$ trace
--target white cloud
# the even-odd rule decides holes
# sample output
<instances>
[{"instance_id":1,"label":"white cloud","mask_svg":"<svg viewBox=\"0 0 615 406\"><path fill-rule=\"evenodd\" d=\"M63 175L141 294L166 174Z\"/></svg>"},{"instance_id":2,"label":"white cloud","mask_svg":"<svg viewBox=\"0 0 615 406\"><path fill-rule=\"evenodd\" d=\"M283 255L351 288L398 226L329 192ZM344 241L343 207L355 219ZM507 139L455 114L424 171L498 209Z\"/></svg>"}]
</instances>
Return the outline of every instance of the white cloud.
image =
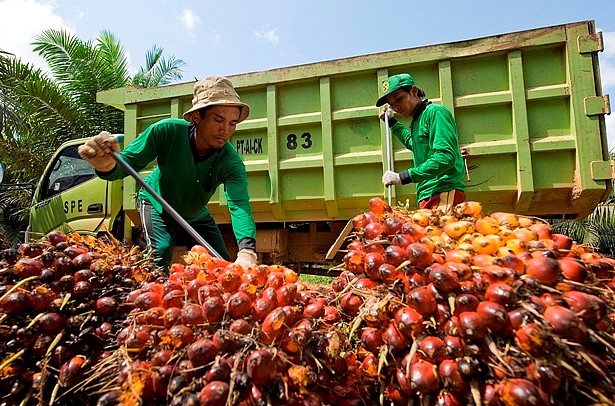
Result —
<instances>
[{"instance_id":1,"label":"white cloud","mask_svg":"<svg viewBox=\"0 0 615 406\"><path fill-rule=\"evenodd\" d=\"M201 20L197 14L193 10L189 8L185 8L182 12L179 18L182 25L191 35L194 35L196 30L201 25Z\"/></svg>"},{"instance_id":2,"label":"white cloud","mask_svg":"<svg viewBox=\"0 0 615 406\"><path fill-rule=\"evenodd\" d=\"M269 42L274 45L277 45L279 42L279 38L276 33L277 29L271 29L268 25L253 33L258 38L264 39L265 41Z\"/></svg>"},{"instance_id":3,"label":"white cloud","mask_svg":"<svg viewBox=\"0 0 615 406\"><path fill-rule=\"evenodd\" d=\"M30 44L34 41L34 37L46 29L65 29L72 33L73 31L63 19L58 15L54 13L54 9L55 3L51 1L39 0L2 0L0 3L0 49L4 51L12 53L23 61L30 63L40 68L46 69L47 67L43 59L33 52L33 46Z\"/></svg>"}]
</instances>

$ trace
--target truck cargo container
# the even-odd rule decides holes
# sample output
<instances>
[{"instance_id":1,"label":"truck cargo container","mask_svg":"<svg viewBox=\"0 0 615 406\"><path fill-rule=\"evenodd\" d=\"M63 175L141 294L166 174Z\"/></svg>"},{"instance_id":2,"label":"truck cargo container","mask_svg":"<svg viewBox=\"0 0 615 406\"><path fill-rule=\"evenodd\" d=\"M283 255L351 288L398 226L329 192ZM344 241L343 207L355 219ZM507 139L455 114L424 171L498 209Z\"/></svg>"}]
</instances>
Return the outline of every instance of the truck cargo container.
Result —
<instances>
[{"instance_id":1,"label":"truck cargo container","mask_svg":"<svg viewBox=\"0 0 615 406\"><path fill-rule=\"evenodd\" d=\"M598 55L603 49L602 36L590 20L469 40L404 49L229 76L243 100L252 107L249 118L238 125L232 141L247 167L252 208L257 225L257 246L261 260L317 264L325 264L324 255L350 218L366 210L369 198L387 193L380 180L387 164L386 132L374 103L381 93L381 82L391 74L410 72L431 101L446 106L453 112L468 169L467 198L483 203L485 212L504 211L550 218L583 218L610 194L613 165L608 156L604 114L610 114L609 98L601 90ZM84 139L63 144L51 161L36 190L31 211L31 231L40 233L67 226L80 232L112 232L129 243L138 236L140 221L134 202L138 184L131 178L109 183L95 177L92 169L75 152ZM98 92L97 101L123 110L125 143L132 141L149 125L163 118L178 117L191 106L193 82L143 89L130 87ZM235 249L227 206L222 188L208 206L229 242L231 253ZM394 138L391 158L396 172L412 166L412 153ZM416 207L415 187L411 185L393 187L392 202Z\"/></svg>"}]
</instances>

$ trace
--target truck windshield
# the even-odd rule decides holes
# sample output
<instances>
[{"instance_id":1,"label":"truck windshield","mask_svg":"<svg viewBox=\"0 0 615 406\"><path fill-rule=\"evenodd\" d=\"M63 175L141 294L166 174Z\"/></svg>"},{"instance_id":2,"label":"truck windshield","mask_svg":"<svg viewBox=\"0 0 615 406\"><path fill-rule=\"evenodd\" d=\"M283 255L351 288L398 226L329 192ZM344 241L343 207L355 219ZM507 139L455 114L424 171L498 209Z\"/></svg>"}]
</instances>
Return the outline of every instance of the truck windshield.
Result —
<instances>
[{"instance_id":1,"label":"truck windshield","mask_svg":"<svg viewBox=\"0 0 615 406\"><path fill-rule=\"evenodd\" d=\"M91 165L81 158L77 152L78 146L69 146L58 154L51 167L52 169L48 174L46 181L46 187L42 188L42 199L46 199L63 192L95 177L95 172Z\"/></svg>"}]
</instances>

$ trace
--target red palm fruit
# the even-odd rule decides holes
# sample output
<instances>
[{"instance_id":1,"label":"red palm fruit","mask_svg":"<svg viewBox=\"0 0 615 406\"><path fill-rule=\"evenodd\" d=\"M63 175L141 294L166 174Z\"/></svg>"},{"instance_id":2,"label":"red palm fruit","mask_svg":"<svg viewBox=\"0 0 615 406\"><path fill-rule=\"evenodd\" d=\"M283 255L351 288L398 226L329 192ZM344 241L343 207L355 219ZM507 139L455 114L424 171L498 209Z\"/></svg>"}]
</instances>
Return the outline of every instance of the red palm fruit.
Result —
<instances>
[{"instance_id":1,"label":"red palm fruit","mask_svg":"<svg viewBox=\"0 0 615 406\"><path fill-rule=\"evenodd\" d=\"M388 236L393 236L397 234L401 231L402 226L404 222L402 219L394 215L392 215L385 218L383 222L384 228L384 233Z\"/></svg>"},{"instance_id":2,"label":"red palm fruit","mask_svg":"<svg viewBox=\"0 0 615 406\"><path fill-rule=\"evenodd\" d=\"M485 324L482 319L477 312L462 312L459 316L459 335L463 338L476 342L482 341L487 332Z\"/></svg>"},{"instance_id":3,"label":"red palm fruit","mask_svg":"<svg viewBox=\"0 0 615 406\"><path fill-rule=\"evenodd\" d=\"M409 244L416 242L416 241L410 234L406 234L401 233L394 235L391 239L391 244L398 246L402 248L406 249Z\"/></svg>"},{"instance_id":4,"label":"red palm fruit","mask_svg":"<svg viewBox=\"0 0 615 406\"><path fill-rule=\"evenodd\" d=\"M447 294L459 291L460 287L459 282L455 273L448 268L438 264L434 264L429 269L429 278L433 285L440 293Z\"/></svg>"},{"instance_id":5,"label":"red palm fruit","mask_svg":"<svg viewBox=\"0 0 615 406\"><path fill-rule=\"evenodd\" d=\"M152 291L142 292L139 296L137 296L135 300L135 304L138 308L142 310L146 310L153 307L157 307L162 306L163 302L163 298L159 292Z\"/></svg>"},{"instance_id":6,"label":"red palm fruit","mask_svg":"<svg viewBox=\"0 0 615 406\"><path fill-rule=\"evenodd\" d=\"M186 287L186 292L189 299L195 302L199 302L199 289L204 286L208 284L207 283L204 279L199 278L195 278L188 283ZM171 289L174 290L176 289Z\"/></svg>"},{"instance_id":7,"label":"red palm fruit","mask_svg":"<svg viewBox=\"0 0 615 406\"><path fill-rule=\"evenodd\" d=\"M58 377L58 381L62 387L70 388L79 382L83 378L85 371L86 361L86 357L82 355L77 355L66 362L61 366Z\"/></svg>"},{"instance_id":8,"label":"red palm fruit","mask_svg":"<svg viewBox=\"0 0 615 406\"><path fill-rule=\"evenodd\" d=\"M437 304L432 292L426 287L420 287L411 290L408 294L407 299L407 304L416 310L424 317L428 316L434 313L437 309Z\"/></svg>"},{"instance_id":9,"label":"red palm fruit","mask_svg":"<svg viewBox=\"0 0 615 406\"><path fill-rule=\"evenodd\" d=\"M549 350L551 346L551 341L550 332L538 323L529 323L518 328L515 332L515 341L522 350L534 357L539 357L545 355Z\"/></svg>"},{"instance_id":10,"label":"red palm fruit","mask_svg":"<svg viewBox=\"0 0 615 406\"><path fill-rule=\"evenodd\" d=\"M172 346L176 348L182 348L188 345L194 341L194 331L188 326L182 324L178 324L171 327L168 331L169 337L171 341Z\"/></svg>"},{"instance_id":11,"label":"red palm fruit","mask_svg":"<svg viewBox=\"0 0 615 406\"><path fill-rule=\"evenodd\" d=\"M511 323L512 328L516 330L529 320L530 312L526 309L520 307L512 310L508 311L508 316Z\"/></svg>"},{"instance_id":12,"label":"red palm fruit","mask_svg":"<svg viewBox=\"0 0 615 406\"><path fill-rule=\"evenodd\" d=\"M59 333L66 325L66 319L63 315L53 312L43 313L40 317L38 321L38 327L39 331L45 334L51 335L55 335Z\"/></svg>"},{"instance_id":13,"label":"red palm fruit","mask_svg":"<svg viewBox=\"0 0 615 406\"><path fill-rule=\"evenodd\" d=\"M406 260L406 250L400 246L394 245L389 245L385 250L383 257L384 257L385 262L396 267Z\"/></svg>"},{"instance_id":14,"label":"red palm fruit","mask_svg":"<svg viewBox=\"0 0 615 406\"><path fill-rule=\"evenodd\" d=\"M283 271L271 271L271 269L267 277L266 287L267 286L276 289L284 285L285 283L285 276Z\"/></svg>"},{"instance_id":15,"label":"red palm fruit","mask_svg":"<svg viewBox=\"0 0 615 406\"><path fill-rule=\"evenodd\" d=\"M373 197L369 200L368 204L368 207L370 211L376 214L382 214L385 212L387 212L391 211L391 208L382 198L378 197Z\"/></svg>"},{"instance_id":16,"label":"red palm fruit","mask_svg":"<svg viewBox=\"0 0 615 406\"><path fill-rule=\"evenodd\" d=\"M265 297L260 297L255 300L251 305L252 309L252 316L254 321L258 321L262 320L276 307L276 303L269 299Z\"/></svg>"},{"instance_id":17,"label":"red palm fruit","mask_svg":"<svg viewBox=\"0 0 615 406\"><path fill-rule=\"evenodd\" d=\"M438 366L438 374L444 388L450 391L458 393L467 393L469 389L469 382L460 374L457 361L450 359L444 359Z\"/></svg>"},{"instance_id":18,"label":"red palm fruit","mask_svg":"<svg viewBox=\"0 0 615 406\"><path fill-rule=\"evenodd\" d=\"M198 304L194 303L187 303L182 308L182 322L185 324L194 326L202 324L205 322L205 312L202 306Z\"/></svg>"},{"instance_id":19,"label":"red palm fruit","mask_svg":"<svg viewBox=\"0 0 615 406\"><path fill-rule=\"evenodd\" d=\"M276 372L274 356L272 352L266 349L259 349L251 352L246 359L246 371L254 384L260 387L264 387L272 382Z\"/></svg>"},{"instance_id":20,"label":"red palm fruit","mask_svg":"<svg viewBox=\"0 0 615 406\"><path fill-rule=\"evenodd\" d=\"M540 239L551 239L552 235L552 226L547 223L535 223L527 227L531 230L535 232L539 240Z\"/></svg>"},{"instance_id":21,"label":"red palm fruit","mask_svg":"<svg viewBox=\"0 0 615 406\"><path fill-rule=\"evenodd\" d=\"M232 366L230 363L228 358L218 358L208 370L205 375L205 382L209 383L215 381L229 382L232 371Z\"/></svg>"},{"instance_id":22,"label":"red palm fruit","mask_svg":"<svg viewBox=\"0 0 615 406\"><path fill-rule=\"evenodd\" d=\"M182 308L185 294L183 290L176 289L178 290L173 290L165 294L163 298L162 304L163 308L176 307Z\"/></svg>"},{"instance_id":23,"label":"red palm fruit","mask_svg":"<svg viewBox=\"0 0 615 406\"><path fill-rule=\"evenodd\" d=\"M475 311L479 303L479 299L475 295L467 293L463 294L457 295L456 294L454 304L455 304L454 309L454 314L457 315L461 314L462 312L471 311Z\"/></svg>"},{"instance_id":24,"label":"red palm fruit","mask_svg":"<svg viewBox=\"0 0 615 406\"><path fill-rule=\"evenodd\" d=\"M325 311L325 315L323 317L324 322L326 323L333 324L338 322L341 320L341 316L337 308L333 306L328 305L324 307Z\"/></svg>"},{"instance_id":25,"label":"red palm fruit","mask_svg":"<svg viewBox=\"0 0 615 406\"><path fill-rule=\"evenodd\" d=\"M238 319L232 321L229 326L229 330L234 333L245 335L251 334L250 333L252 329L252 326L247 320L243 319Z\"/></svg>"},{"instance_id":26,"label":"red palm fruit","mask_svg":"<svg viewBox=\"0 0 615 406\"><path fill-rule=\"evenodd\" d=\"M207 338L201 338L188 345L187 350L187 357L192 363L195 367L199 367L204 366L212 362L216 357L219 353L219 349L217 345L211 340Z\"/></svg>"},{"instance_id":27,"label":"red palm fruit","mask_svg":"<svg viewBox=\"0 0 615 406\"><path fill-rule=\"evenodd\" d=\"M226 303L226 308L227 312L233 319L237 319L244 318L248 316L252 313L252 301L250 297L244 292L237 292L232 294Z\"/></svg>"},{"instance_id":28,"label":"red palm fruit","mask_svg":"<svg viewBox=\"0 0 615 406\"><path fill-rule=\"evenodd\" d=\"M173 355L172 351L168 349L162 349L158 351L151 357L150 363L151 361L151 366L160 366L167 365L171 359Z\"/></svg>"},{"instance_id":29,"label":"red palm fruit","mask_svg":"<svg viewBox=\"0 0 615 406\"><path fill-rule=\"evenodd\" d=\"M403 224L401 229L401 233L409 235L413 237L415 241L418 241L426 236L427 234L423 226L419 225L412 221L408 221Z\"/></svg>"},{"instance_id":30,"label":"red palm fruit","mask_svg":"<svg viewBox=\"0 0 615 406\"><path fill-rule=\"evenodd\" d=\"M588 274L588 269L585 263L577 258L569 257L563 257L559 259L558 258L558 262L564 277L575 282L583 283L587 280Z\"/></svg>"},{"instance_id":31,"label":"red palm fruit","mask_svg":"<svg viewBox=\"0 0 615 406\"><path fill-rule=\"evenodd\" d=\"M260 341L264 344L269 345L279 340L284 330L286 321L286 314L282 308L276 308L268 314L265 318L261 327Z\"/></svg>"},{"instance_id":32,"label":"red palm fruit","mask_svg":"<svg viewBox=\"0 0 615 406\"><path fill-rule=\"evenodd\" d=\"M48 311L53 301L57 298L57 294L52 290L43 285L41 285L36 287L30 292L28 300L29 306L33 312L38 313ZM115 312L117 309L117 303L116 303L113 310Z\"/></svg>"},{"instance_id":33,"label":"red palm fruit","mask_svg":"<svg viewBox=\"0 0 615 406\"><path fill-rule=\"evenodd\" d=\"M509 307L516 302L516 293L513 287L505 283L496 283L489 285L485 293L485 299L491 301L495 302L505 307Z\"/></svg>"},{"instance_id":34,"label":"red palm fruit","mask_svg":"<svg viewBox=\"0 0 615 406\"><path fill-rule=\"evenodd\" d=\"M200 405L205 406L223 406L226 404L229 392L229 386L226 382L218 381L212 381L205 385L201 390L199 394L199 399Z\"/></svg>"},{"instance_id":35,"label":"red palm fruit","mask_svg":"<svg viewBox=\"0 0 615 406\"><path fill-rule=\"evenodd\" d=\"M492 332L497 335L507 335L512 333L512 327L506 309L501 304L488 300L486 300L479 303L476 311L483 321L486 327Z\"/></svg>"},{"instance_id":36,"label":"red palm fruit","mask_svg":"<svg viewBox=\"0 0 615 406\"><path fill-rule=\"evenodd\" d=\"M355 287L358 289L372 289L376 288L379 284L377 281L369 278L358 278L356 282Z\"/></svg>"},{"instance_id":37,"label":"red palm fruit","mask_svg":"<svg viewBox=\"0 0 615 406\"><path fill-rule=\"evenodd\" d=\"M236 292L241 284L241 274L234 269L227 269L225 268L223 272L218 276L218 282L219 284L225 292Z\"/></svg>"},{"instance_id":38,"label":"red palm fruit","mask_svg":"<svg viewBox=\"0 0 615 406\"><path fill-rule=\"evenodd\" d=\"M377 253L383 255L384 253L385 247L380 243L376 242L372 242L368 244L367 244L363 247L363 251L366 253Z\"/></svg>"},{"instance_id":39,"label":"red palm fruit","mask_svg":"<svg viewBox=\"0 0 615 406\"><path fill-rule=\"evenodd\" d=\"M535 383L537 383L540 388L547 393L553 393L557 391L561 385L563 376L563 371L561 366L559 365L537 361L531 361L526 367L527 377Z\"/></svg>"},{"instance_id":40,"label":"red palm fruit","mask_svg":"<svg viewBox=\"0 0 615 406\"><path fill-rule=\"evenodd\" d=\"M384 234L385 228L383 224L377 221L368 223L363 230L364 234L364 238L368 241L379 239Z\"/></svg>"},{"instance_id":41,"label":"red palm fruit","mask_svg":"<svg viewBox=\"0 0 615 406\"><path fill-rule=\"evenodd\" d=\"M467 280L473 276L473 272L470 266L464 263L456 262L444 262L443 267L449 270L454 273L458 281Z\"/></svg>"},{"instance_id":42,"label":"red palm fruit","mask_svg":"<svg viewBox=\"0 0 615 406\"><path fill-rule=\"evenodd\" d=\"M428 361L436 365L443 361L446 356L446 346L443 340L436 336L426 336L420 340L418 347L419 351L422 355L424 360Z\"/></svg>"},{"instance_id":43,"label":"red palm fruit","mask_svg":"<svg viewBox=\"0 0 615 406\"><path fill-rule=\"evenodd\" d=\"M443 339L445 346L445 351L448 358L454 359L459 358L463 356L465 351L465 342L460 337L446 334Z\"/></svg>"},{"instance_id":44,"label":"red palm fruit","mask_svg":"<svg viewBox=\"0 0 615 406\"><path fill-rule=\"evenodd\" d=\"M383 263L378 269L378 280L380 280L387 284L392 284L401 277L402 273L400 270L397 270L396 266L388 263Z\"/></svg>"},{"instance_id":45,"label":"red palm fruit","mask_svg":"<svg viewBox=\"0 0 615 406\"><path fill-rule=\"evenodd\" d=\"M550 404L550 402L545 401L545 396L540 389L528 380L519 378L507 379L502 383L498 390L502 404L506 406L541 406Z\"/></svg>"},{"instance_id":46,"label":"red palm fruit","mask_svg":"<svg viewBox=\"0 0 615 406\"><path fill-rule=\"evenodd\" d=\"M382 336L384 342L387 346L390 352L394 354L400 353L402 350L406 349L408 342L407 338L398 330L394 322L390 322L383 331Z\"/></svg>"},{"instance_id":47,"label":"red palm fruit","mask_svg":"<svg viewBox=\"0 0 615 406\"><path fill-rule=\"evenodd\" d=\"M306 347L309 339L308 333L303 329L298 329L294 328L288 330L283 333L282 339L280 343L280 347L287 353L292 354L296 354L303 351Z\"/></svg>"},{"instance_id":48,"label":"red palm fruit","mask_svg":"<svg viewBox=\"0 0 615 406\"><path fill-rule=\"evenodd\" d=\"M45 267L42 261L37 259L27 258L19 258L13 266L13 272L18 278L22 279L27 278L33 276L40 276L41 272Z\"/></svg>"},{"instance_id":49,"label":"red palm fruit","mask_svg":"<svg viewBox=\"0 0 615 406\"><path fill-rule=\"evenodd\" d=\"M347 271L355 273L363 273L364 269L365 261L365 255L366 255L363 251L351 250L345 254L343 260L344 264Z\"/></svg>"},{"instance_id":50,"label":"red palm fruit","mask_svg":"<svg viewBox=\"0 0 615 406\"><path fill-rule=\"evenodd\" d=\"M440 386L436 366L427 361L420 361L411 365L410 370L410 380L412 389L422 394L432 393L437 391Z\"/></svg>"},{"instance_id":51,"label":"red palm fruit","mask_svg":"<svg viewBox=\"0 0 615 406\"><path fill-rule=\"evenodd\" d=\"M595 324L604 319L607 314L606 304L603 300L596 296L575 290L570 290L572 291L565 292L562 297L569 307L583 320L588 323Z\"/></svg>"},{"instance_id":52,"label":"red palm fruit","mask_svg":"<svg viewBox=\"0 0 615 406\"><path fill-rule=\"evenodd\" d=\"M412 243L407 246L406 251L407 258L414 267L424 268L430 265L434 262L433 255L432 257L433 252L432 248L426 244L418 242L416 243Z\"/></svg>"},{"instance_id":53,"label":"red palm fruit","mask_svg":"<svg viewBox=\"0 0 615 406\"><path fill-rule=\"evenodd\" d=\"M527 262L526 270L526 274L536 279L541 283L548 285L553 285L561 276L561 270L558 261L552 258L541 256L533 258Z\"/></svg>"},{"instance_id":54,"label":"red palm fruit","mask_svg":"<svg viewBox=\"0 0 615 406\"><path fill-rule=\"evenodd\" d=\"M325 316L325 310L326 302L323 300L312 300L304 309L303 314L312 318L317 319Z\"/></svg>"},{"instance_id":55,"label":"red palm fruit","mask_svg":"<svg viewBox=\"0 0 615 406\"><path fill-rule=\"evenodd\" d=\"M223 318L225 311L225 307L224 300L219 296L211 296L204 301L202 305L204 319L209 323L215 323L220 322Z\"/></svg>"},{"instance_id":56,"label":"red palm fruit","mask_svg":"<svg viewBox=\"0 0 615 406\"><path fill-rule=\"evenodd\" d=\"M342 311L346 314L351 317L356 317L359 313L359 311L364 302L362 298L356 294L351 290L350 290L344 294L340 300L340 304Z\"/></svg>"},{"instance_id":57,"label":"red palm fruit","mask_svg":"<svg viewBox=\"0 0 615 406\"><path fill-rule=\"evenodd\" d=\"M556 234L552 234L551 238L555 244L556 247L560 250L570 250L572 247L573 241L569 236L562 234L554 233Z\"/></svg>"},{"instance_id":58,"label":"red palm fruit","mask_svg":"<svg viewBox=\"0 0 615 406\"><path fill-rule=\"evenodd\" d=\"M374 354L378 354L381 347L384 343L382 335L382 330L374 327L365 327L361 335L361 342L364 347L369 351Z\"/></svg>"},{"instance_id":59,"label":"red palm fruit","mask_svg":"<svg viewBox=\"0 0 615 406\"><path fill-rule=\"evenodd\" d=\"M425 327L423 316L416 310L410 307L402 307L396 311L394 318L398 330L408 338L414 339L416 337L424 331Z\"/></svg>"},{"instance_id":60,"label":"red palm fruit","mask_svg":"<svg viewBox=\"0 0 615 406\"><path fill-rule=\"evenodd\" d=\"M169 328L181 322L182 316L182 309L173 307L165 310L163 317L164 327Z\"/></svg>"},{"instance_id":61,"label":"red palm fruit","mask_svg":"<svg viewBox=\"0 0 615 406\"><path fill-rule=\"evenodd\" d=\"M569 338L580 343L586 342L588 332L587 328L582 320L575 316L575 314L569 309L562 306L554 305L556 306L548 306L544 313L544 317L556 333L557 333L563 337Z\"/></svg>"},{"instance_id":62,"label":"red palm fruit","mask_svg":"<svg viewBox=\"0 0 615 406\"><path fill-rule=\"evenodd\" d=\"M276 295L277 301L279 306L283 306L292 304L295 300L296 295L297 291L297 285L294 283L287 283L276 289Z\"/></svg>"}]
</instances>

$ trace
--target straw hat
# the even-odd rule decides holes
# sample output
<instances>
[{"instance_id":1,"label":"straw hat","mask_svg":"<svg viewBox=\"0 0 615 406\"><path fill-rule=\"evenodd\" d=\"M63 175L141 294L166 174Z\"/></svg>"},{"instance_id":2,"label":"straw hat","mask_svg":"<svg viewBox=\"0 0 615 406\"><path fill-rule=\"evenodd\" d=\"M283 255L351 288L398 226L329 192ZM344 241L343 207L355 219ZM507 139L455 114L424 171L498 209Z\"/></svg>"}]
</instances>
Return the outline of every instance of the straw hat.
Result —
<instances>
[{"instance_id":1,"label":"straw hat","mask_svg":"<svg viewBox=\"0 0 615 406\"><path fill-rule=\"evenodd\" d=\"M193 92L192 107L182 115L186 121L191 121L191 113L197 110L214 105L221 105L236 106L240 107L240 116L238 122L245 120L249 116L250 109L248 105L241 102L239 97L230 80L224 77L216 76L210 76L195 83Z\"/></svg>"}]
</instances>

